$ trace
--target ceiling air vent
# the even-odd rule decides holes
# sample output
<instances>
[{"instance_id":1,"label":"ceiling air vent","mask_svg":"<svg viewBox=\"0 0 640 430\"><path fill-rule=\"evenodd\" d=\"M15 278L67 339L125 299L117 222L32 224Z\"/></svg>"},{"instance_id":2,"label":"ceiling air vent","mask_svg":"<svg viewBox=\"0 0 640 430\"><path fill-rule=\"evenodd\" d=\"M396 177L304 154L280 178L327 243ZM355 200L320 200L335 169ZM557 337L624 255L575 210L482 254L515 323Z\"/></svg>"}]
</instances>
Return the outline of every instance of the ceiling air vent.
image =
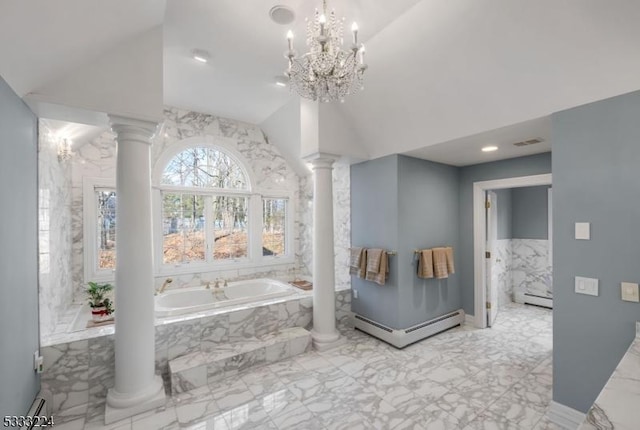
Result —
<instances>
[{"instance_id":1,"label":"ceiling air vent","mask_svg":"<svg viewBox=\"0 0 640 430\"><path fill-rule=\"evenodd\" d=\"M535 138L529 140L513 143L514 146L518 146L519 147L537 144L543 142L543 139L539 138Z\"/></svg>"}]
</instances>

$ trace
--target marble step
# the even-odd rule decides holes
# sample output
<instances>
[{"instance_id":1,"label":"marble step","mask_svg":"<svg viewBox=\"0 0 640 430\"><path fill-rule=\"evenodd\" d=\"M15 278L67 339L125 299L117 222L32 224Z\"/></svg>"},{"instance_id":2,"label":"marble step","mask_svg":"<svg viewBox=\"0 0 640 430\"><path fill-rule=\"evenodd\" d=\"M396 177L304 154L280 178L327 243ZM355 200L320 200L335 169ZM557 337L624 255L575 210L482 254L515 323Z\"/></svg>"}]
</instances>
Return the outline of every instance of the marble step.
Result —
<instances>
[{"instance_id":1,"label":"marble step","mask_svg":"<svg viewBox=\"0 0 640 430\"><path fill-rule=\"evenodd\" d=\"M280 330L261 337L248 338L239 342L220 344L205 351L194 352L169 361L169 367L171 378L171 389L172 395L192 390L232 375L249 368L275 362L304 353L311 349L311 337L308 331L300 327L293 327Z\"/></svg>"}]
</instances>

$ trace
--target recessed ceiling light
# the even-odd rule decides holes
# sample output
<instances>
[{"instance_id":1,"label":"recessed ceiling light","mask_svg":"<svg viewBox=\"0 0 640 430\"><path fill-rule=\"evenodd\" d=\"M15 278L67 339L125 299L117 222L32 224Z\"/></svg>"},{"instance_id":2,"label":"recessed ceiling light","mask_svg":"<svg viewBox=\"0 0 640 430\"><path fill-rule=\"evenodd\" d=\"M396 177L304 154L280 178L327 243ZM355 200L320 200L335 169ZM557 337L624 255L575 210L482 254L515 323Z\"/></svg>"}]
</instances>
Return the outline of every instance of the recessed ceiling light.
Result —
<instances>
[{"instance_id":1,"label":"recessed ceiling light","mask_svg":"<svg viewBox=\"0 0 640 430\"><path fill-rule=\"evenodd\" d=\"M281 25L285 25L289 24L293 22L295 18L295 13L290 7L283 5L277 5L270 9L269 14L270 18L276 23Z\"/></svg>"},{"instance_id":2,"label":"recessed ceiling light","mask_svg":"<svg viewBox=\"0 0 640 430\"><path fill-rule=\"evenodd\" d=\"M192 58L197 61L203 63L208 63L209 60L211 56L210 55L208 51L200 49L192 49L191 54Z\"/></svg>"},{"instance_id":3,"label":"recessed ceiling light","mask_svg":"<svg viewBox=\"0 0 640 430\"><path fill-rule=\"evenodd\" d=\"M280 87L286 87L288 83L288 79L287 77L282 75L279 75L274 78L275 82L276 85Z\"/></svg>"},{"instance_id":4,"label":"recessed ceiling light","mask_svg":"<svg viewBox=\"0 0 640 430\"><path fill-rule=\"evenodd\" d=\"M485 146L487 147L483 147L482 150L484 152L492 152L498 150L498 147L496 146Z\"/></svg>"}]
</instances>

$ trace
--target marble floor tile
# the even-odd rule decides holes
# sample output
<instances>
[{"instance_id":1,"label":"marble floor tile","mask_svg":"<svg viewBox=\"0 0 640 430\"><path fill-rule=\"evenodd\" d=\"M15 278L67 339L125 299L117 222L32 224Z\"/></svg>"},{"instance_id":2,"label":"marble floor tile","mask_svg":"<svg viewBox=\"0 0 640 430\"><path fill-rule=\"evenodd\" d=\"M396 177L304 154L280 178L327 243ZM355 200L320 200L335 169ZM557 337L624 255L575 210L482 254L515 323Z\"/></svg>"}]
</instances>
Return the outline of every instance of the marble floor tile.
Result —
<instances>
[{"instance_id":1,"label":"marble floor tile","mask_svg":"<svg viewBox=\"0 0 640 430\"><path fill-rule=\"evenodd\" d=\"M399 350L355 329L346 334L347 342L336 349L321 352L311 351L280 361L238 370L222 379L210 380L210 384L172 396L166 406L108 426L103 425L103 417L90 412L104 405L89 405L85 416L73 409L65 416L68 422L55 427L70 430L144 430L180 429L203 430L258 429L403 430L558 430L545 416L551 397L552 381L551 336L551 311L520 305L508 305L503 308L493 329L480 330L467 326L453 329Z\"/></svg>"}]
</instances>

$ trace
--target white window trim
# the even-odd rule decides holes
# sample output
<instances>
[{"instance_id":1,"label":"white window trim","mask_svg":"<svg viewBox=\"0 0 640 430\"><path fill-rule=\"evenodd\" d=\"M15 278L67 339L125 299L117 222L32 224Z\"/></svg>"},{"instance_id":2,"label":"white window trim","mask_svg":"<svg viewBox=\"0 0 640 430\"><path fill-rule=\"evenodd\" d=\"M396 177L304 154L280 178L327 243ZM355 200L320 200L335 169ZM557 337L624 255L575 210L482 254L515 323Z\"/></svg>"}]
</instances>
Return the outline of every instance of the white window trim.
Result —
<instances>
[{"instance_id":1,"label":"white window trim","mask_svg":"<svg viewBox=\"0 0 640 430\"><path fill-rule=\"evenodd\" d=\"M294 192L286 189L270 189L260 190L256 189L253 173L248 168L249 164L231 144L231 139L207 136L190 138L174 145L162 155L154 166L152 192L152 217L154 268L154 277L246 269L258 269L295 263L295 239L294 234L297 200ZM166 265L163 261L162 191L188 194L192 193L215 196L224 195L246 196L249 200L248 257L240 259L182 263L177 265ZM234 189L194 188L160 185L163 170L167 163L182 150L196 145L213 147L229 154L240 165L248 180L248 189ZM83 239L84 281L111 282L115 280L115 270L97 270L97 207L95 193L96 188L105 188L116 189L114 178L87 177L83 179ZM284 199L288 200L285 227L285 246L286 254L278 256L262 256L262 199ZM212 244L212 238L207 237L207 244Z\"/></svg>"},{"instance_id":2,"label":"white window trim","mask_svg":"<svg viewBox=\"0 0 640 430\"><path fill-rule=\"evenodd\" d=\"M154 166L152 178L153 184L152 196L154 235L154 261L156 275L161 276L256 268L278 265L291 264L295 262L294 213L297 204L294 193L288 190L257 190L254 173L249 167L249 163L236 148L237 142L232 139L216 136L207 135L188 138L174 144L161 154ZM249 198L248 211L248 246L246 259L212 260L212 249L207 248L206 257L208 261L188 262L176 264L164 264L163 257L162 192L173 192L190 194L244 196ZM192 188L161 184L162 175L167 164L179 153L194 146L209 147L225 152L238 164L247 179L247 189ZM263 198L288 199L285 238L286 255L276 256L262 256L262 202ZM213 242L213 238L206 237L209 247Z\"/></svg>"},{"instance_id":3,"label":"white window trim","mask_svg":"<svg viewBox=\"0 0 640 430\"><path fill-rule=\"evenodd\" d=\"M97 204L95 190L101 188L115 189L115 181L110 178L85 177L83 180L83 249L84 271L84 285L91 281L96 282L109 282L115 280L115 269L98 269L97 238Z\"/></svg>"}]
</instances>

